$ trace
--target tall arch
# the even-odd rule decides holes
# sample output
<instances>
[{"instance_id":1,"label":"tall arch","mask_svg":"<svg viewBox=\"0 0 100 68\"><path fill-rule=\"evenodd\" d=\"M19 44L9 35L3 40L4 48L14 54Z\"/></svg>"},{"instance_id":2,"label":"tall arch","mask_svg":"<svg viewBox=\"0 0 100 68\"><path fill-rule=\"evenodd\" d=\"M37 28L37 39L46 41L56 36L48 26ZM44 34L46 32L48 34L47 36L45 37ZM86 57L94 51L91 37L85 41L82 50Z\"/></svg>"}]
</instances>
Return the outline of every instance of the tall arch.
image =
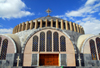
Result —
<instances>
[{"instance_id":1,"label":"tall arch","mask_svg":"<svg viewBox=\"0 0 100 68\"><path fill-rule=\"evenodd\" d=\"M33 38L33 42L32 51L38 51L38 36L34 36Z\"/></svg>"},{"instance_id":2,"label":"tall arch","mask_svg":"<svg viewBox=\"0 0 100 68\"><path fill-rule=\"evenodd\" d=\"M6 56L8 44L8 40L6 39L3 40L3 41L1 53L1 59L6 59Z\"/></svg>"},{"instance_id":3,"label":"tall arch","mask_svg":"<svg viewBox=\"0 0 100 68\"><path fill-rule=\"evenodd\" d=\"M100 38L97 37L96 40L97 47L99 59L100 61Z\"/></svg>"},{"instance_id":4,"label":"tall arch","mask_svg":"<svg viewBox=\"0 0 100 68\"><path fill-rule=\"evenodd\" d=\"M59 51L59 36L57 32L54 32L53 35L53 41L54 47L54 51Z\"/></svg>"},{"instance_id":5,"label":"tall arch","mask_svg":"<svg viewBox=\"0 0 100 68\"><path fill-rule=\"evenodd\" d=\"M41 63L44 63L44 61L42 62L42 60L47 59L47 60L49 59L50 61L49 57L50 59L51 57L51 61L55 61L56 59L57 63L55 63L59 66L62 66L63 65L63 61L64 61L64 65L71 66L76 66L75 61L75 52L74 47L70 39L69 35L67 35L67 33L62 32L62 31L50 28L44 28L40 30L38 30L35 32L34 32L31 34L29 36L26 40L24 51L24 55L23 66L32 66L30 65L34 66L38 66L42 64ZM42 51L38 50L38 52L36 51L32 51L33 43L33 37L37 36L38 38L38 44L39 48L38 49L41 49L40 40L42 40L43 36L42 38L40 38L42 34L44 35L45 33L45 51ZM57 36L55 35L59 34L58 35L58 41L59 47L59 51L54 51L54 36L56 36L55 38L56 40ZM63 42L61 43L66 45L61 49L65 48L65 51L61 51L60 48L60 37L61 39L63 38L65 42ZM65 60L62 59L64 55L65 59ZM55 57L59 58L57 59L53 58Z\"/></svg>"},{"instance_id":6,"label":"tall arch","mask_svg":"<svg viewBox=\"0 0 100 68\"><path fill-rule=\"evenodd\" d=\"M52 51L52 33L53 32L49 31L47 33L47 51Z\"/></svg>"},{"instance_id":7,"label":"tall arch","mask_svg":"<svg viewBox=\"0 0 100 68\"><path fill-rule=\"evenodd\" d=\"M40 51L45 51L45 34L46 33L42 32L40 34Z\"/></svg>"},{"instance_id":8,"label":"tall arch","mask_svg":"<svg viewBox=\"0 0 100 68\"><path fill-rule=\"evenodd\" d=\"M97 60L96 50L95 45L94 39L93 41L92 39L88 42L90 42L90 48L92 59L93 60Z\"/></svg>"},{"instance_id":9,"label":"tall arch","mask_svg":"<svg viewBox=\"0 0 100 68\"><path fill-rule=\"evenodd\" d=\"M66 51L66 43L65 38L66 37L62 36L60 38L60 51Z\"/></svg>"}]
</instances>

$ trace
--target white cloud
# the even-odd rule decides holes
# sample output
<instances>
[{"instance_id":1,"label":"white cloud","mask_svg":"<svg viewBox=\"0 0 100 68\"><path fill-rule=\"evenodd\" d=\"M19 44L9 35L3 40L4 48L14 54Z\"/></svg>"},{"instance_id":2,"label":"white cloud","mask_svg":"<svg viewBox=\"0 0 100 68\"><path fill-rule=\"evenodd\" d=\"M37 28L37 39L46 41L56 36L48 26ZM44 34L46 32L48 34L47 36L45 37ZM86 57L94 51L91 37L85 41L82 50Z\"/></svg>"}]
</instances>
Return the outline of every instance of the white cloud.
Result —
<instances>
[{"instance_id":1,"label":"white cloud","mask_svg":"<svg viewBox=\"0 0 100 68\"><path fill-rule=\"evenodd\" d=\"M87 0L86 4L84 5L90 5L94 4L97 0Z\"/></svg>"},{"instance_id":2,"label":"white cloud","mask_svg":"<svg viewBox=\"0 0 100 68\"><path fill-rule=\"evenodd\" d=\"M71 16L74 17L84 17L88 14L94 13L99 11L100 3L98 3L94 5L95 2L98 2L98 0L87 0L87 1L84 5L83 7L82 5L79 9L70 11L69 13L69 11L66 13L65 14L66 16L71 17Z\"/></svg>"},{"instance_id":3,"label":"white cloud","mask_svg":"<svg viewBox=\"0 0 100 68\"><path fill-rule=\"evenodd\" d=\"M100 32L100 20L97 19L92 17L86 17L88 18L84 18L78 22L80 23L78 24L82 25L82 26L84 29L87 35L88 34L99 34ZM77 21L76 20L76 22L77 22Z\"/></svg>"},{"instance_id":4,"label":"white cloud","mask_svg":"<svg viewBox=\"0 0 100 68\"><path fill-rule=\"evenodd\" d=\"M98 14L99 16L100 14L100 13Z\"/></svg>"},{"instance_id":5,"label":"white cloud","mask_svg":"<svg viewBox=\"0 0 100 68\"><path fill-rule=\"evenodd\" d=\"M100 6L100 0L87 0L85 4L81 6L76 10L67 11L64 15L56 15L59 17L63 17L61 18L66 17L67 19L71 19L71 20L76 22L74 23L77 23L81 25L83 27L86 34L96 34L100 33L100 19L96 19L96 16L93 16L94 13L99 12L100 12L100 8L99 10ZM100 15L100 13L97 14Z\"/></svg>"},{"instance_id":6,"label":"white cloud","mask_svg":"<svg viewBox=\"0 0 100 68\"><path fill-rule=\"evenodd\" d=\"M4 19L7 18L19 18L30 15L34 15L35 14L28 11L25 11L26 6L25 3L20 0L1 0L0 3L0 17Z\"/></svg>"},{"instance_id":7,"label":"white cloud","mask_svg":"<svg viewBox=\"0 0 100 68\"><path fill-rule=\"evenodd\" d=\"M2 28L4 29L0 29L0 34L8 34L6 33L12 34L13 28L8 28L10 29Z\"/></svg>"}]
</instances>

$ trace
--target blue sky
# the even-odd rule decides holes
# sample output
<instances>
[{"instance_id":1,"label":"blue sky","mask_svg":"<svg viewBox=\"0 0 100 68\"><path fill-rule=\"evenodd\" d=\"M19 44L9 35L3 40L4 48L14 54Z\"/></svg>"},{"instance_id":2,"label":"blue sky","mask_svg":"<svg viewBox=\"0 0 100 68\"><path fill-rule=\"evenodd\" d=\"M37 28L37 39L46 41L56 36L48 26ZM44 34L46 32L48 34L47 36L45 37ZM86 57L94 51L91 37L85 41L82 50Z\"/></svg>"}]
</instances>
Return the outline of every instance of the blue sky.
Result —
<instances>
[{"instance_id":1,"label":"blue sky","mask_svg":"<svg viewBox=\"0 0 100 68\"><path fill-rule=\"evenodd\" d=\"M83 27L85 31L86 34L96 34L96 36L99 32L100 34L100 0L0 0L0 34L11 33L12 33L13 28L18 24L24 22L32 20L39 17L43 17L47 16L46 9L50 8L52 11L52 13L50 13L50 16L54 16L70 21L77 23Z\"/></svg>"}]
</instances>

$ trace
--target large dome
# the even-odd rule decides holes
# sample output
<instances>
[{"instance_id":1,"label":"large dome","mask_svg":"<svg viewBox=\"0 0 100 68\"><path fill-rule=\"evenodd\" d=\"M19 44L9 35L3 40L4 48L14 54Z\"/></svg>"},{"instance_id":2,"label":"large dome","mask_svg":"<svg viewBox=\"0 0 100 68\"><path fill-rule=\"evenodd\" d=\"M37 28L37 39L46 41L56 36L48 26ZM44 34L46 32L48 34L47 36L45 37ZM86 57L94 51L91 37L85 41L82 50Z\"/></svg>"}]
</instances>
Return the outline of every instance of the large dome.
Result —
<instances>
[{"instance_id":1,"label":"large dome","mask_svg":"<svg viewBox=\"0 0 100 68\"><path fill-rule=\"evenodd\" d=\"M68 21L62 19L57 17L45 16L47 17L42 17L35 19L33 19L33 20L21 23L14 27L13 32L13 34L21 31L27 30L31 29L29 30L33 29L36 29L46 27L52 27L64 30L68 30L76 32L83 34L84 34L84 30L83 27L75 23Z\"/></svg>"}]
</instances>

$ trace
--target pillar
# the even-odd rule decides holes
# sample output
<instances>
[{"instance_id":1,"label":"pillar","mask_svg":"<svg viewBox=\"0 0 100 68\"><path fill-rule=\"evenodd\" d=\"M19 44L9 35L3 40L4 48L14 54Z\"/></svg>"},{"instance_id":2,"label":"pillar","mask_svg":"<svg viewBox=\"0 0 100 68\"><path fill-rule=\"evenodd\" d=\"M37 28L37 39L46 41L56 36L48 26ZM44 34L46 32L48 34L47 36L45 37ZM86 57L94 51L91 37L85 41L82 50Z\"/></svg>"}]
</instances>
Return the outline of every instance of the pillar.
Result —
<instances>
[{"instance_id":1,"label":"pillar","mask_svg":"<svg viewBox=\"0 0 100 68\"><path fill-rule=\"evenodd\" d=\"M17 25L17 29L16 32L20 32L17 30L19 29L19 25Z\"/></svg>"},{"instance_id":2,"label":"pillar","mask_svg":"<svg viewBox=\"0 0 100 68\"><path fill-rule=\"evenodd\" d=\"M30 23L30 30L33 29L33 20L31 20Z\"/></svg>"},{"instance_id":3,"label":"pillar","mask_svg":"<svg viewBox=\"0 0 100 68\"><path fill-rule=\"evenodd\" d=\"M73 27L75 32L76 32L76 27L75 23L73 23Z\"/></svg>"},{"instance_id":4,"label":"pillar","mask_svg":"<svg viewBox=\"0 0 100 68\"><path fill-rule=\"evenodd\" d=\"M53 19L51 19L51 27L53 27Z\"/></svg>"},{"instance_id":5,"label":"pillar","mask_svg":"<svg viewBox=\"0 0 100 68\"><path fill-rule=\"evenodd\" d=\"M68 30L68 21L65 21L65 26L66 24L65 28L66 26L66 30Z\"/></svg>"},{"instance_id":6,"label":"pillar","mask_svg":"<svg viewBox=\"0 0 100 68\"><path fill-rule=\"evenodd\" d=\"M26 25L26 29L24 30L28 30L29 28L29 22L27 20Z\"/></svg>"},{"instance_id":7,"label":"pillar","mask_svg":"<svg viewBox=\"0 0 100 68\"><path fill-rule=\"evenodd\" d=\"M37 24L38 26L37 22L38 23L36 19L35 21L35 29L37 29Z\"/></svg>"},{"instance_id":8,"label":"pillar","mask_svg":"<svg viewBox=\"0 0 100 68\"><path fill-rule=\"evenodd\" d=\"M69 22L70 28L71 32L72 30L72 22Z\"/></svg>"},{"instance_id":9,"label":"pillar","mask_svg":"<svg viewBox=\"0 0 100 68\"><path fill-rule=\"evenodd\" d=\"M25 29L25 23L23 21L22 26L22 31L26 30Z\"/></svg>"},{"instance_id":10,"label":"pillar","mask_svg":"<svg viewBox=\"0 0 100 68\"><path fill-rule=\"evenodd\" d=\"M81 26L79 24L79 33L81 33Z\"/></svg>"},{"instance_id":11,"label":"pillar","mask_svg":"<svg viewBox=\"0 0 100 68\"><path fill-rule=\"evenodd\" d=\"M19 23L19 28L18 30L20 33L22 25L20 24Z\"/></svg>"},{"instance_id":12,"label":"pillar","mask_svg":"<svg viewBox=\"0 0 100 68\"><path fill-rule=\"evenodd\" d=\"M56 28L58 28L58 19L56 19Z\"/></svg>"},{"instance_id":13,"label":"pillar","mask_svg":"<svg viewBox=\"0 0 100 68\"><path fill-rule=\"evenodd\" d=\"M43 25L42 20L42 18L40 21L40 28L42 28L42 23Z\"/></svg>"},{"instance_id":14,"label":"pillar","mask_svg":"<svg viewBox=\"0 0 100 68\"><path fill-rule=\"evenodd\" d=\"M79 33L79 28L78 24L76 24L77 28L77 32Z\"/></svg>"},{"instance_id":15,"label":"pillar","mask_svg":"<svg viewBox=\"0 0 100 68\"><path fill-rule=\"evenodd\" d=\"M64 23L62 19L61 22L61 29L65 29L64 28L63 22Z\"/></svg>"},{"instance_id":16,"label":"pillar","mask_svg":"<svg viewBox=\"0 0 100 68\"><path fill-rule=\"evenodd\" d=\"M47 18L45 21L45 24L46 22L45 27L47 27Z\"/></svg>"}]
</instances>

